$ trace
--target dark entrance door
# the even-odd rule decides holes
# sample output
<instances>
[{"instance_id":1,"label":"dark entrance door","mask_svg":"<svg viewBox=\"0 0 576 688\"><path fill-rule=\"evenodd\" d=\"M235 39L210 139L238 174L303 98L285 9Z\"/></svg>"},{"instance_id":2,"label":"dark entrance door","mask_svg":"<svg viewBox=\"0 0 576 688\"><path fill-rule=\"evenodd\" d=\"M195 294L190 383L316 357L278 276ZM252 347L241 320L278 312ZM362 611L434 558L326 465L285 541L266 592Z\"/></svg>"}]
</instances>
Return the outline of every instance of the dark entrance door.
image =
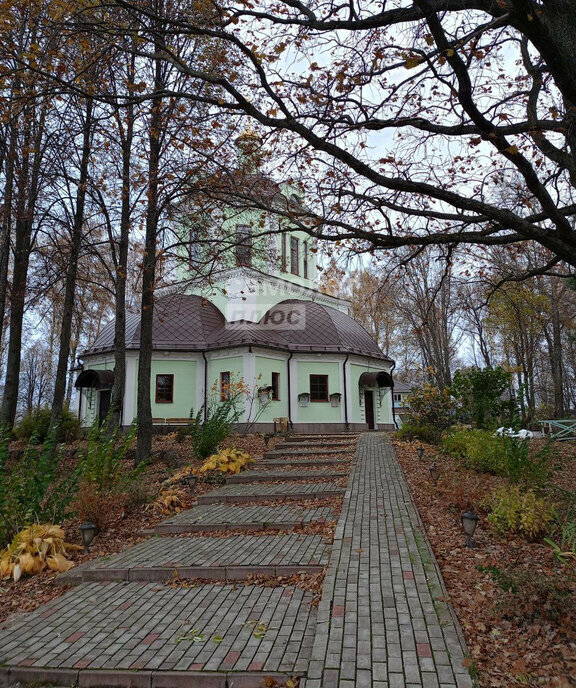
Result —
<instances>
[{"instance_id":1,"label":"dark entrance door","mask_svg":"<svg viewBox=\"0 0 576 688\"><path fill-rule=\"evenodd\" d=\"M364 394L365 411L366 415L366 421L368 425L368 429L374 430L375 426L374 417L374 396L372 391L365 391Z\"/></svg>"},{"instance_id":2,"label":"dark entrance door","mask_svg":"<svg viewBox=\"0 0 576 688\"><path fill-rule=\"evenodd\" d=\"M111 390L104 390L99 392L99 412L98 417L100 427L101 426L109 412L111 404Z\"/></svg>"}]
</instances>

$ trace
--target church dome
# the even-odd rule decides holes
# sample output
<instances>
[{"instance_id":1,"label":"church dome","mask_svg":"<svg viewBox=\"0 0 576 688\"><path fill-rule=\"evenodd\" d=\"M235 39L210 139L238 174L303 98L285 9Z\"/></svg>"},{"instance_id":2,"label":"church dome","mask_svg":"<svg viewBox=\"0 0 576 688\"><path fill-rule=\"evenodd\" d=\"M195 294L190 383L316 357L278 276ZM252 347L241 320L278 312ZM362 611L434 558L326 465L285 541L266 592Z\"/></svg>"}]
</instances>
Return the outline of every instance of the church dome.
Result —
<instances>
[{"instance_id":1,"label":"church dome","mask_svg":"<svg viewBox=\"0 0 576 688\"><path fill-rule=\"evenodd\" d=\"M385 360L389 360L364 328L346 313L313 301L295 300L285 300L270 309L258 323L242 321L228 323L215 305L200 296L176 294L162 297L154 304L153 345L154 350L179 351L210 351L248 345L298 352L315 352L353 353ZM113 350L114 340L114 324L112 320L103 330L90 349L86 353L90 355ZM126 335L126 348L130 350L138 349L140 340L140 315L131 314L127 316Z\"/></svg>"},{"instance_id":2,"label":"church dome","mask_svg":"<svg viewBox=\"0 0 576 688\"><path fill-rule=\"evenodd\" d=\"M211 348L209 341L211 333L225 323L224 317L215 305L200 296L175 294L159 298L154 307L153 338L153 348L157 350L205 350ZM105 326L87 354L93 354L114 349L114 320ZM140 341L140 314L128 314L126 320L126 349L138 349Z\"/></svg>"},{"instance_id":3,"label":"church dome","mask_svg":"<svg viewBox=\"0 0 576 688\"><path fill-rule=\"evenodd\" d=\"M271 308L260 322L261 327L274 326L277 337L284 342L285 347L291 351L336 352L355 353L388 360L369 333L356 321L344 312L312 301L294 300L286 300ZM282 327L283 322L286 326Z\"/></svg>"}]
</instances>

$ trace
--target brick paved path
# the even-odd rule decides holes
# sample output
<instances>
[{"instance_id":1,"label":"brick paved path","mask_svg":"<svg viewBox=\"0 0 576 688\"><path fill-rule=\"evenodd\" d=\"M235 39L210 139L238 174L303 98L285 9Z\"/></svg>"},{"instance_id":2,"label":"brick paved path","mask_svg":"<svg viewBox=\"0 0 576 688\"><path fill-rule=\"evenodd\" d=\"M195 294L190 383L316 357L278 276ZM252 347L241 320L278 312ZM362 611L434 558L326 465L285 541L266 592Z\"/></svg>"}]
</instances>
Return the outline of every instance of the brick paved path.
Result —
<instances>
[{"instance_id":1,"label":"brick paved path","mask_svg":"<svg viewBox=\"0 0 576 688\"><path fill-rule=\"evenodd\" d=\"M338 470L331 466L324 470L310 470L306 471L300 470L268 470L264 471L252 470L229 476L226 480L228 484L239 484L255 482L264 482L285 481L329 478L344 477L348 475L347 471Z\"/></svg>"},{"instance_id":2,"label":"brick paved path","mask_svg":"<svg viewBox=\"0 0 576 688\"><path fill-rule=\"evenodd\" d=\"M81 586L50 602L11 626L9 636L4 635L1 649L3 663L20 667L11 676L26 676L26 669L33 667L48 667L60 672L69 687L81 669L81 685L133 685L150 685L150 671L220 672L217 683L211 683L209 675L186 675L187 683L178 682L174 676L172 682L154 685L225 686L226 671L304 672L312 641L314 612L310 606L311 594L295 589L204 585L193 588L174 588L147 583L89 583ZM116 670L107 681L100 669ZM121 669L142 673L120 674Z\"/></svg>"},{"instance_id":3,"label":"brick paved path","mask_svg":"<svg viewBox=\"0 0 576 688\"><path fill-rule=\"evenodd\" d=\"M165 581L177 571L180 578L209 578L215 580L238 580L254 574L279 575L291 575L301 571L316 572L321 570L328 560L329 546L321 536L290 535L235 536L228 538L201 537L177 538L156 537L143 541L116 555L95 560L74 568L59 578L65 583L113 580Z\"/></svg>"},{"instance_id":4,"label":"brick paved path","mask_svg":"<svg viewBox=\"0 0 576 688\"><path fill-rule=\"evenodd\" d=\"M235 506L227 504L210 504L197 506L189 510L184 511L164 521L155 527L155 533L160 534L181 533L208 530L264 529L268 528L285 529L302 525L315 521L332 521L337 519L329 507L323 507L316 509L304 509L296 505L266 506Z\"/></svg>"},{"instance_id":5,"label":"brick paved path","mask_svg":"<svg viewBox=\"0 0 576 688\"><path fill-rule=\"evenodd\" d=\"M129 686L151 688L259 688L268 676L282 683L290 676L301 676L300 688L470 688L472 683L462 664L463 645L453 616L439 599L445 594L409 493L386 436L371 433L360 438L357 460L352 470L332 549L319 536L298 534L257 536L153 538L114 556L72 570L72 576L85 571L129 579L121 582L85 582L35 611L0 627L0 687L47 681L57 686ZM287 484L278 485L229 485L210 494L218 503L201 505L168 520L158 528L235 528L299 523L335 519L330 508L300 508L296 505L231 506L227 501L324 496L344 491L331 483ZM129 580L132 576L153 577L178 567L180 576L197 564L214 580L256 563L276 573L284 567L320 566L328 560L328 569L318 610L311 606L312 594L292 586L268 587L205 583L191 587Z\"/></svg>"},{"instance_id":6,"label":"brick paved path","mask_svg":"<svg viewBox=\"0 0 576 688\"><path fill-rule=\"evenodd\" d=\"M209 504L218 502L231 503L292 499L290 500L312 499L342 495L346 491L338 485L328 482L317 483L292 484L280 485L227 485L197 498L198 504Z\"/></svg>"},{"instance_id":7,"label":"brick paved path","mask_svg":"<svg viewBox=\"0 0 576 688\"><path fill-rule=\"evenodd\" d=\"M444 604L439 601L443 591L435 564L405 482L387 436L372 434L360 437L358 461L351 475L318 611L316 635L305 686L309 688L406 688L420 686L424 688L469 688L473 683L462 665L464 647L454 619Z\"/></svg>"}]
</instances>

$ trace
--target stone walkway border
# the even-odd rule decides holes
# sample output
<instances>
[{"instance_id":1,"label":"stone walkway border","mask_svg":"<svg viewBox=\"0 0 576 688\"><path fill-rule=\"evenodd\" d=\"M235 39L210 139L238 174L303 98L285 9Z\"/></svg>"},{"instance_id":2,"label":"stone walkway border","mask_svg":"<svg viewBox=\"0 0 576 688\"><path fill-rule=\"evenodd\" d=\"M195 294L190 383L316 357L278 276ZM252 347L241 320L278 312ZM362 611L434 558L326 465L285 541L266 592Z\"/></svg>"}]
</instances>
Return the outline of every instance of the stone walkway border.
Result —
<instances>
[{"instance_id":1,"label":"stone walkway border","mask_svg":"<svg viewBox=\"0 0 576 688\"><path fill-rule=\"evenodd\" d=\"M463 663L466 649L457 621L445 603L446 593L432 552L389 440L386 436L371 434L360 438L357 463L352 472L336 534L318 613L315 640L305 688L471 688L473 684Z\"/></svg>"}]
</instances>

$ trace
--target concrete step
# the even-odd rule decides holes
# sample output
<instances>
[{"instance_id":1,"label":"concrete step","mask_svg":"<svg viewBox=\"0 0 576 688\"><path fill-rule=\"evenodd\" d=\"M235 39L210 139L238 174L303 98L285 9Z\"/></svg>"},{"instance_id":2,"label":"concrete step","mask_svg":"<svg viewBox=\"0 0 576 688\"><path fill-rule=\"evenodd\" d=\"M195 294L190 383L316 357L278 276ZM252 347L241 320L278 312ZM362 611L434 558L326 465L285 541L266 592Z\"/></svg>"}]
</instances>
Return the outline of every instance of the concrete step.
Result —
<instances>
[{"instance_id":1,"label":"concrete step","mask_svg":"<svg viewBox=\"0 0 576 688\"><path fill-rule=\"evenodd\" d=\"M337 458L319 459L292 459L288 457L273 459L261 459L256 461L254 466L257 471L263 468L288 467L293 467L294 469L303 468L317 468L326 467L329 469L335 466L339 466L343 468L347 466L347 460Z\"/></svg>"},{"instance_id":2,"label":"concrete step","mask_svg":"<svg viewBox=\"0 0 576 688\"><path fill-rule=\"evenodd\" d=\"M292 451L303 450L333 449L340 449L344 451L353 448L354 444L347 442L316 442L310 441L308 442L285 442L277 443L272 451L283 450L288 449Z\"/></svg>"},{"instance_id":3,"label":"concrete step","mask_svg":"<svg viewBox=\"0 0 576 688\"><path fill-rule=\"evenodd\" d=\"M285 535L237 535L231 538L219 537L153 537L113 556L92 560L74 568L58 577L57 581L62 584L76 584L92 581L134 581L157 582L166 581L175 576L181 578L199 578L224 581L243 580L252 575L288 576L296 573L321 571L328 560L330 545L319 535L289 534Z\"/></svg>"},{"instance_id":4,"label":"concrete step","mask_svg":"<svg viewBox=\"0 0 576 688\"><path fill-rule=\"evenodd\" d=\"M298 480L317 479L328 479L344 477L348 475L348 471L337 471L326 469L328 470L294 470L276 471L272 470L262 471L248 471L226 477L226 484L240 484L260 482L293 481Z\"/></svg>"},{"instance_id":5,"label":"concrete step","mask_svg":"<svg viewBox=\"0 0 576 688\"><path fill-rule=\"evenodd\" d=\"M19 615L8 627L0 627L0 685L24 684L91 687L202 688L260 688L270 676L282 684L291 676L302 676L307 670L315 630L316 610L311 606L312 594L293 587L274 588L209 584L186 588L152 583L94 583L81 584L31 613Z\"/></svg>"},{"instance_id":6,"label":"concrete step","mask_svg":"<svg viewBox=\"0 0 576 688\"><path fill-rule=\"evenodd\" d=\"M305 500L344 495L345 489L336 484L324 481L324 483L306 483L274 485L257 484L237 485L227 485L212 492L197 497L197 504L228 503L261 502L272 500Z\"/></svg>"},{"instance_id":7,"label":"concrete step","mask_svg":"<svg viewBox=\"0 0 576 688\"><path fill-rule=\"evenodd\" d=\"M284 457L298 458L302 457L321 456L330 456L346 454L350 454L352 453L345 449L292 449L287 447L285 448L271 450L265 453L262 458L264 459Z\"/></svg>"},{"instance_id":8,"label":"concrete step","mask_svg":"<svg viewBox=\"0 0 576 688\"><path fill-rule=\"evenodd\" d=\"M338 434L325 434L321 435L299 434L294 434L285 436L282 441L290 443L292 442L313 441L319 442L328 441L354 441L359 437L359 433L340 433Z\"/></svg>"},{"instance_id":9,"label":"concrete step","mask_svg":"<svg viewBox=\"0 0 576 688\"><path fill-rule=\"evenodd\" d=\"M253 530L280 529L289 529L301 526L313 522L323 522L337 520L331 509L327 507L323 507L315 509L307 509L293 505L267 506L268 505L235 506L224 504L197 505L189 510L183 511L155 526L154 531L157 535L175 534L192 532Z\"/></svg>"}]
</instances>

